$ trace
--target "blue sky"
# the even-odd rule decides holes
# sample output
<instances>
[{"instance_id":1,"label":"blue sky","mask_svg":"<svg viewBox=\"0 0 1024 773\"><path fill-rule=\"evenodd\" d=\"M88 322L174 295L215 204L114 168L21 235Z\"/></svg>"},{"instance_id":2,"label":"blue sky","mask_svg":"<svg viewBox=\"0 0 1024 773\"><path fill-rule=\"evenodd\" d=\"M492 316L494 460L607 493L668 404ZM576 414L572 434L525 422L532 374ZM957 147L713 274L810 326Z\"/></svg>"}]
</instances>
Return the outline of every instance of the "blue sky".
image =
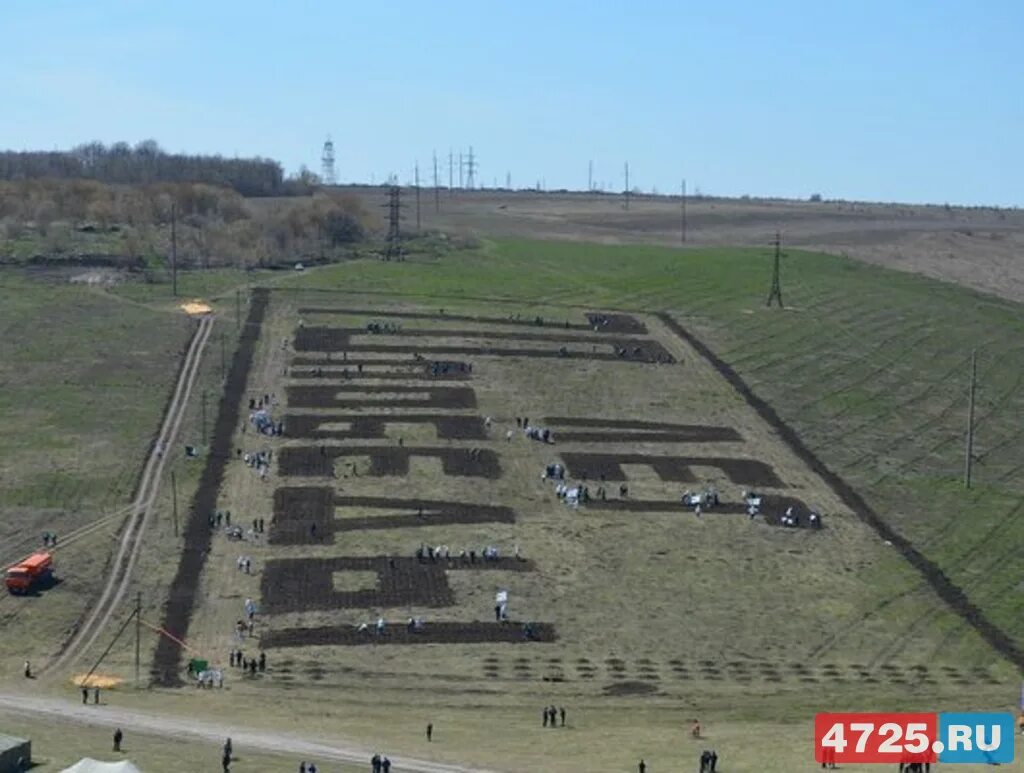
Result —
<instances>
[{"instance_id":1,"label":"blue sky","mask_svg":"<svg viewBox=\"0 0 1024 773\"><path fill-rule=\"evenodd\" d=\"M631 181L642 189L677 190L681 178L703 193L835 197L857 199L1024 205L1024 4L1014 0L810 2L613 2L609 0L346 3L184 0L168 3L101 0L2 0L0 15L0 146L18 149L65 148L83 141L156 138L166 149L274 157L292 171L305 164L318 171L321 144L328 132L334 137L340 181L380 181L391 172L409 180L416 160L428 177L434 148L446 169L448 151L474 147L487 186L511 173L513 185L586 186L588 161L594 160L594 179L621 191L624 161L630 161Z\"/></svg>"}]
</instances>

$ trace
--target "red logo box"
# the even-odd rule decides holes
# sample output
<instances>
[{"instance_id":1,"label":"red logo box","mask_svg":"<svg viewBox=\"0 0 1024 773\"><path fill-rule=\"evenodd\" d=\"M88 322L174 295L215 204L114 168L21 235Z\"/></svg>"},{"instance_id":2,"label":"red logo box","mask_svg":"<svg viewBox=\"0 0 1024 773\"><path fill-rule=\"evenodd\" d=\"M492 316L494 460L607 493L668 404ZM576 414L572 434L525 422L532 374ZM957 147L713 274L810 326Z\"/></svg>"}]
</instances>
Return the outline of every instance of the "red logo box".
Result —
<instances>
[{"instance_id":1,"label":"red logo box","mask_svg":"<svg viewBox=\"0 0 1024 773\"><path fill-rule=\"evenodd\" d=\"M936 762L937 756L934 747L937 738L938 720L936 713L820 713L815 716L815 761L819 763L898 763Z\"/></svg>"}]
</instances>

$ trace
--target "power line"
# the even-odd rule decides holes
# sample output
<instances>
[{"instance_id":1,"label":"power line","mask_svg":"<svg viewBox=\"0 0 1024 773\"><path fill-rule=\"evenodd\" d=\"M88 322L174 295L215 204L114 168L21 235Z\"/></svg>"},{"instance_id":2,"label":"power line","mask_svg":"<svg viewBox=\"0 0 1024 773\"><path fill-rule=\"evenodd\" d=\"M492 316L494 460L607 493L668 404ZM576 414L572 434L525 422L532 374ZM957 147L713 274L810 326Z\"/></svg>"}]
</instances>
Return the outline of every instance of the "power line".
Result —
<instances>
[{"instance_id":1,"label":"power line","mask_svg":"<svg viewBox=\"0 0 1024 773\"><path fill-rule=\"evenodd\" d=\"M419 169L417 160L414 173L415 179L415 190L416 218L416 225L417 233L419 233L421 226L420 190Z\"/></svg>"},{"instance_id":2,"label":"power line","mask_svg":"<svg viewBox=\"0 0 1024 773\"><path fill-rule=\"evenodd\" d=\"M781 233L777 230L774 242L774 253L772 282L770 291L767 302L767 306L771 308L773 301L777 301L780 308L784 307L781 290L780 269L781 247Z\"/></svg>"},{"instance_id":3,"label":"power line","mask_svg":"<svg viewBox=\"0 0 1024 773\"><path fill-rule=\"evenodd\" d=\"M171 480L172 504L172 516L173 520L174 536L177 537L179 533L178 524L178 506L177 497L176 478L174 470L172 469L170 474Z\"/></svg>"},{"instance_id":4,"label":"power line","mask_svg":"<svg viewBox=\"0 0 1024 773\"><path fill-rule=\"evenodd\" d=\"M449 169L449 182L448 187L449 193L449 197L453 197L454 183L454 157L451 148L448 155Z\"/></svg>"},{"instance_id":5,"label":"power line","mask_svg":"<svg viewBox=\"0 0 1024 773\"><path fill-rule=\"evenodd\" d=\"M140 683L141 643L141 592L137 592L134 616L136 625L135 638L135 680L137 687Z\"/></svg>"},{"instance_id":6,"label":"power line","mask_svg":"<svg viewBox=\"0 0 1024 773\"><path fill-rule=\"evenodd\" d=\"M433 182L434 192L435 212L439 212L439 197L438 174L438 163L436 149L433 153Z\"/></svg>"},{"instance_id":7,"label":"power line","mask_svg":"<svg viewBox=\"0 0 1024 773\"><path fill-rule=\"evenodd\" d=\"M177 264L176 241L176 203L172 203L171 210L171 252L172 274L172 293L175 298L178 295L177 286Z\"/></svg>"},{"instance_id":8,"label":"power line","mask_svg":"<svg viewBox=\"0 0 1024 773\"><path fill-rule=\"evenodd\" d=\"M467 164L466 187L471 190L475 188L475 176L478 165L475 159L473 147L470 146L468 154Z\"/></svg>"},{"instance_id":9,"label":"power line","mask_svg":"<svg viewBox=\"0 0 1024 773\"><path fill-rule=\"evenodd\" d=\"M384 259L388 261L393 260L402 260L402 253L400 227L401 199L401 188L396 185L390 185L388 193L388 201L387 205L389 212L389 228L387 236L387 248Z\"/></svg>"},{"instance_id":10,"label":"power line","mask_svg":"<svg viewBox=\"0 0 1024 773\"><path fill-rule=\"evenodd\" d=\"M629 165L628 161L624 164L625 182L625 209L629 210L630 191L629 176Z\"/></svg>"},{"instance_id":11,"label":"power line","mask_svg":"<svg viewBox=\"0 0 1024 773\"><path fill-rule=\"evenodd\" d=\"M973 349L972 353L967 426L965 450L964 484L965 488L971 488L972 482L972 472L974 457L975 404L977 373L977 349Z\"/></svg>"},{"instance_id":12,"label":"power line","mask_svg":"<svg viewBox=\"0 0 1024 773\"><path fill-rule=\"evenodd\" d=\"M684 177L681 186L681 242L685 244L687 240L687 217L686 208L687 198L686 181Z\"/></svg>"}]
</instances>

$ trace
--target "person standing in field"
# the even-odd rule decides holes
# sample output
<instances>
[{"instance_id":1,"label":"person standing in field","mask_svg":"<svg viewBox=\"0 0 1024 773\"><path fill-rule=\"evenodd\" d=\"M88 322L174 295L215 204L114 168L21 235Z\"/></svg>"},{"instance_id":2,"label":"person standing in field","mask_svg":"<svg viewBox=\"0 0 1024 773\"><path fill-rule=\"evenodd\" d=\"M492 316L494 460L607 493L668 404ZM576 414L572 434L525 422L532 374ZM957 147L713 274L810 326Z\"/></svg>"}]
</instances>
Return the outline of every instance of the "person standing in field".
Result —
<instances>
[{"instance_id":1,"label":"person standing in field","mask_svg":"<svg viewBox=\"0 0 1024 773\"><path fill-rule=\"evenodd\" d=\"M114 733L113 738L113 751L117 752L121 752L121 745L123 738L123 734L120 728L117 728Z\"/></svg>"},{"instance_id":2,"label":"person standing in field","mask_svg":"<svg viewBox=\"0 0 1024 773\"><path fill-rule=\"evenodd\" d=\"M428 742L431 742L432 738L433 727L432 723L428 723L426 730L426 735Z\"/></svg>"}]
</instances>

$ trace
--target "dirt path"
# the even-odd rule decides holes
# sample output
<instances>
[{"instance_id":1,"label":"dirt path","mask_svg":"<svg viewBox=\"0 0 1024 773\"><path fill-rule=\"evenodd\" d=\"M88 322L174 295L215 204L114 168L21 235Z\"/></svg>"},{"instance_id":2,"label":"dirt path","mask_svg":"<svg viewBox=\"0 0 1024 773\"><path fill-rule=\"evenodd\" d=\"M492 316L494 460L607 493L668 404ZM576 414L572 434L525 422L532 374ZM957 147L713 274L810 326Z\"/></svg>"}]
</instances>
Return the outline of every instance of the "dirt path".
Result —
<instances>
[{"instance_id":1,"label":"dirt path","mask_svg":"<svg viewBox=\"0 0 1024 773\"><path fill-rule=\"evenodd\" d=\"M15 713L21 718L30 716L51 719L56 723L67 722L110 728L120 727L129 739L133 732L166 737L181 742L193 739L220 744L229 736L240 753L247 749L271 753L294 755L296 759L332 760L369 766L372 749L349 743L327 743L301 736L216 723L177 715L166 715L108 706L82 705L73 701L16 693L0 692L0 713ZM396 769L418 773L488 773L485 769L433 762L389 755Z\"/></svg>"},{"instance_id":2,"label":"dirt path","mask_svg":"<svg viewBox=\"0 0 1024 773\"><path fill-rule=\"evenodd\" d=\"M142 539L151 506L158 493L161 475L168 456L164 452L172 447L185 414L185 409L199 370L202 354L213 327L213 317L205 317L200 321L188 350L158 436L143 470L135 500L123 531L107 582L98 601L87 614L55 659L46 665L42 671L52 671L66 664L70 664L93 644L123 599L142 544Z\"/></svg>"}]
</instances>

